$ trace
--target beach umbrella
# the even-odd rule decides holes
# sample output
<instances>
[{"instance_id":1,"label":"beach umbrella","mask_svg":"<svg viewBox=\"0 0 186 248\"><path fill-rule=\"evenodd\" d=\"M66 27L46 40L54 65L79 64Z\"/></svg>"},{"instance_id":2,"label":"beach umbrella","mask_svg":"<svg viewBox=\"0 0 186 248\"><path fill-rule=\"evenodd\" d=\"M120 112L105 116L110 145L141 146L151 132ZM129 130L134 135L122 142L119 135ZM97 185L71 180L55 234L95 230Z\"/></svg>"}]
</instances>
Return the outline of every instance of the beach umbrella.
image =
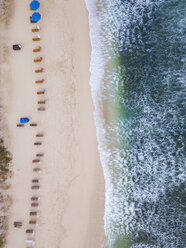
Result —
<instances>
[{"instance_id":1,"label":"beach umbrella","mask_svg":"<svg viewBox=\"0 0 186 248\"><path fill-rule=\"evenodd\" d=\"M41 16L39 12L34 12L32 15L32 20L35 22L39 21L41 18Z\"/></svg>"},{"instance_id":2,"label":"beach umbrella","mask_svg":"<svg viewBox=\"0 0 186 248\"><path fill-rule=\"evenodd\" d=\"M30 119L26 117L22 117L21 119L20 117L20 123L26 123L30 121Z\"/></svg>"},{"instance_id":3,"label":"beach umbrella","mask_svg":"<svg viewBox=\"0 0 186 248\"><path fill-rule=\"evenodd\" d=\"M36 0L33 0L30 4L30 6L32 10L36 10L40 7L40 3Z\"/></svg>"}]
</instances>

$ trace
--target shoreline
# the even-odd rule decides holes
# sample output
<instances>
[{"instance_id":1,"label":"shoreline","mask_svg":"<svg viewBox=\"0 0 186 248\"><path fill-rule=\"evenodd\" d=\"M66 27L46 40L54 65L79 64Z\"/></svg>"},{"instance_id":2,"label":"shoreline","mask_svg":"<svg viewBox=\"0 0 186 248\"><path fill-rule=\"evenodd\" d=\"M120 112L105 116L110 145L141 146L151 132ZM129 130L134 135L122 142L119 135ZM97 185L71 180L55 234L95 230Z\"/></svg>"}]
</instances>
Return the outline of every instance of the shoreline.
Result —
<instances>
[{"instance_id":1,"label":"shoreline","mask_svg":"<svg viewBox=\"0 0 186 248\"><path fill-rule=\"evenodd\" d=\"M43 19L38 23L41 27L40 34L41 38L42 54L44 58L43 66L45 70L43 75L46 79L45 85L47 102L46 111L42 113L37 111L37 103L38 97L35 92L42 87L34 86L34 81L38 79L34 73L35 66L33 62L34 56L32 52L34 45L32 39L33 35L31 31L32 26L29 22L30 9L28 3L23 3L19 0L15 5L15 12L10 26L6 32L10 35L7 45L11 48L12 44L20 41L23 45L23 49L19 52L10 51L9 60L10 71L9 80L10 84L7 89L9 98L7 109L8 130L10 134L10 150L13 155L13 176L11 183L10 195L13 199L9 217L9 230L7 240L8 247L25 247L25 241L27 237L25 231L28 227L29 215L32 210L30 206L30 198L33 194L30 188L33 177L33 166L31 162L35 157L37 150L33 145L36 132L44 132L42 149L40 151L46 153L41 163L40 184L41 190L33 193L40 195L38 226L34 231L35 244L40 248L50 246L70 248L94 247L103 248L105 240L103 220L104 216L104 182L102 168L100 162L93 115L94 110L89 82L90 76L89 70L90 56L90 43L88 21L88 15L85 3L80 0L75 3L72 0L64 3L57 1L53 5L50 0L41 4L40 11ZM33 128L27 126L22 129L15 127L21 115L29 116L33 122L37 122L39 127ZM13 227L13 221L23 220L23 227L19 230Z\"/></svg>"}]
</instances>

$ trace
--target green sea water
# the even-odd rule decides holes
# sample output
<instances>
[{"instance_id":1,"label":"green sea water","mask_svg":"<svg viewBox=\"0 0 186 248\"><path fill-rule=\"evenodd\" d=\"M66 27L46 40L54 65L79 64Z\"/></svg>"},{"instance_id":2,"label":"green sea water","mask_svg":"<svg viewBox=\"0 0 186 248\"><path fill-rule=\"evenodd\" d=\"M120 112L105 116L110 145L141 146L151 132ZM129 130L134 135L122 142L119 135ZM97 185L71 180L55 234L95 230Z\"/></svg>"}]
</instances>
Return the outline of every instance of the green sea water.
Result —
<instances>
[{"instance_id":1,"label":"green sea water","mask_svg":"<svg viewBox=\"0 0 186 248\"><path fill-rule=\"evenodd\" d=\"M184 248L186 243L185 228L185 205L186 201L185 194L185 90L186 78L185 74L186 64L186 0L106 0L93 2L86 0L90 16L90 32L92 47L91 72L91 81L92 95L95 107L95 119L100 155L106 183L105 230L108 239L107 248L136 248L140 247L151 248Z\"/></svg>"}]
</instances>

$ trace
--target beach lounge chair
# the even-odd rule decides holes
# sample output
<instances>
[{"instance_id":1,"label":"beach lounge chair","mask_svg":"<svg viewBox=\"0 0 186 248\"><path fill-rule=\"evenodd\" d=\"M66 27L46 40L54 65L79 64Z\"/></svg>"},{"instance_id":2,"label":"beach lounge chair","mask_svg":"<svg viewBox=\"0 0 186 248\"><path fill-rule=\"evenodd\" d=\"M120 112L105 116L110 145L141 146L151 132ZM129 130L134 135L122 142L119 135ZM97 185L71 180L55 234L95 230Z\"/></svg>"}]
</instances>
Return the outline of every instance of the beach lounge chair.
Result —
<instances>
[{"instance_id":1,"label":"beach lounge chair","mask_svg":"<svg viewBox=\"0 0 186 248\"><path fill-rule=\"evenodd\" d=\"M36 153L36 157L41 157L45 155L42 153L38 153L37 155Z\"/></svg>"},{"instance_id":2,"label":"beach lounge chair","mask_svg":"<svg viewBox=\"0 0 186 248\"><path fill-rule=\"evenodd\" d=\"M40 68L36 70L35 69L35 73L42 73L44 70L44 68Z\"/></svg>"},{"instance_id":3,"label":"beach lounge chair","mask_svg":"<svg viewBox=\"0 0 186 248\"><path fill-rule=\"evenodd\" d=\"M35 185L31 186L31 189L40 189L40 186L38 185Z\"/></svg>"},{"instance_id":4,"label":"beach lounge chair","mask_svg":"<svg viewBox=\"0 0 186 248\"><path fill-rule=\"evenodd\" d=\"M39 32L40 28L38 25L34 28L32 28L32 32Z\"/></svg>"},{"instance_id":5,"label":"beach lounge chair","mask_svg":"<svg viewBox=\"0 0 186 248\"><path fill-rule=\"evenodd\" d=\"M35 231L32 229L26 229L26 233L33 233Z\"/></svg>"},{"instance_id":6,"label":"beach lounge chair","mask_svg":"<svg viewBox=\"0 0 186 248\"><path fill-rule=\"evenodd\" d=\"M36 211L32 211L28 214L31 216L36 216L37 214L37 212Z\"/></svg>"},{"instance_id":7,"label":"beach lounge chair","mask_svg":"<svg viewBox=\"0 0 186 248\"><path fill-rule=\"evenodd\" d=\"M34 145L42 145L42 142L35 142Z\"/></svg>"},{"instance_id":8,"label":"beach lounge chair","mask_svg":"<svg viewBox=\"0 0 186 248\"><path fill-rule=\"evenodd\" d=\"M40 179L33 179L32 182L34 185L38 185L40 181Z\"/></svg>"},{"instance_id":9,"label":"beach lounge chair","mask_svg":"<svg viewBox=\"0 0 186 248\"><path fill-rule=\"evenodd\" d=\"M37 126L37 124L35 123L31 123L30 126Z\"/></svg>"},{"instance_id":10,"label":"beach lounge chair","mask_svg":"<svg viewBox=\"0 0 186 248\"><path fill-rule=\"evenodd\" d=\"M37 224L37 221L35 220L31 220L30 219L29 224Z\"/></svg>"},{"instance_id":11,"label":"beach lounge chair","mask_svg":"<svg viewBox=\"0 0 186 248\"><path fill-rule=\"evenodd\" d=\"M40 52L41 51L41 47L39 46L35 48L34 47L33 52Z\"/></svg>"},{"instance_id":12,"label":"beach lounge chair","mask_svg":"<svg viewBox=\"0 0 186 248\"><path fill-rule=\"evenodd\" d=\"M33 178L32 183L39 183L40 181L40 179L34 179Z\"/></svg>"},{"instance_id":13,"label":"beach lounge chair","mask_svg":"<svg viewBox=\"0 0 186 248\"><path fill-rule=\"evenodd\" d=\"M31 201L39 201L40 199L40 197L34 196L32 198L31 196Z\"/></svg>"},{"instance_id":14,"label":"beach lounge chair","mask_svg":"<svg viewBox=\"0 0 186 248\"><path fill-rule=\"evenodd\" d=\"M42 61L44 59L41 57L34 59L34 62L37 63Z\"/></svg>"},{"instance_id":15,"label":"beach lounge chair","mask_svg":"<svg viewBox=\"0 0 186 248\"><path fill-rule=\"evenodd\" d=\"M34 37L31 39L34 41L40 41L40 35L38 35Z\"/></svg>"},{"instance_id":16,"label":"beach lounge chair","mask_svg":"<svg viewBox=\"0 0 186 248\"><path fill-rule=\"evenodd\" d=\"M32 160L32 163L39 163L41 161L39 159L36 159Z\"/></svg>"},{"instance_id":17,"label":"beach lounge chair","mask_svg":"<svg viewBox=\"0 0 186 248\"><path fill-rule=\"evenodd\" d=\"M43 107L40 107L36 110L40 111L44 111L47 110Z\"/></svg>"},{"instance_id":18,"label":"beach lounge chair","mask_svg":"<svg viewBox=\"0 0 186 248\"><path fill-rule=\"evenodd\" d=\"M21 50L22 46L21 44L15 44L12 46L13 50Z\"/></svg>"},{"instance_id":19,"label":"beach lounge chair","mask_svg":"<svg viewBox=\"0 0 186 248\"><path fill-rule=\"evenodd\" d=\"M46 102L46 100L42 100L44 101L38 101L38 104L45 104Z\"/></svg>"},{"instance_id":20,"label":"beach lounge chair","mask_svg":"<svg viewBox=\"0 0 186 248\"><path fill-rule=\"evenodd\" d=\"M17 124L17 127L24 127L24 124Z\"/></svg>"},{"instance_id":21,"label":"beach lounge chair","mask_svg":"<svg viewBox=\"0 0 186 248\"><path fill-rule=\"evenodd\" d=\"M42 170L41 169L37 167L33 169L34 172L38 172Z\"/></svg>"},{"instance_id":22,"label":"beach lounge chair","mask_svg":"<svg viewBox=\"0 0 186 248\"><path fill-rule=\"evenodd\" d=\"M40 84L44 82L46 80L43 79L41 80L36 80L35 82L36 84Z\"/></svg>"},{"instance_id":23,"label":"beach lounge chair","mask_svg":"<svg viewBox=\"0 0 186 248\"><path fill-rule=\"evenodd\" d=\"M40 38L39 37L35 37L31 39L34 41L40 41Z\"/></svg>"},{"instance_id":24,"label":"beach lounge chair","mask_svg":"<svg viewBox=\"0 0 186 248\"><path fill-rule=\"evenodd\" d=\"M43 137L44 135L45 134L39 133L35 135L37 136L35 137Z\"/></svg>"},{"instance_id":25,"label":"beach lounge chair","mask_svg":"<svg viewBox=\"0 0 186 248\"><path fill-rule=\"evenodd\" d=\"M38 95L42 95L45 94L45 88L44 90L40 91L37 92Z\"/></svg>"},{"instance_id":26,"label":"beach lounge chair","mask_svg":"<svg viewBox=\"0 0 186 248\"><path fill-rule=\"evenodd\" d=\"M14 223L14 227L18 228L22 227L22 222L20 221L15 221Z\"/></svg>"},{"instance_id":27,"label":"beach lounge chair","mask_svg":"<svg viewBox=\"0 0 186 248\"><path fill-rule=\"evenodd\" d=\"M39 205L39 203L34 203L36 202L32 203L31 202L31 207L38 207Z\"/></svg>"}]
</instances>

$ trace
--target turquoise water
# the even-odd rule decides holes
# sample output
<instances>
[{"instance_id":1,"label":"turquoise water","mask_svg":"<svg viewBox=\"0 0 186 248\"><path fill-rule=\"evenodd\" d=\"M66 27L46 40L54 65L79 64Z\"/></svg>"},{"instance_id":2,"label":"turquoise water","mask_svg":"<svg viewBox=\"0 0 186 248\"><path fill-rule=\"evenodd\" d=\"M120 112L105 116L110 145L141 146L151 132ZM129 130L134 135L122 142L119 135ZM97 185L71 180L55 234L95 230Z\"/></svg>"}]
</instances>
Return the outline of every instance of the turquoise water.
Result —
<instances>
[{"instance_id":1,"label":"turquoise water","mask_svg":"<svg viewBox=\"0 0 186 248\"><path fill-rule=\"evenodd\" d=\"M94 1L86 0L89 13L91 42L92 46L91 71L91 81L92 95L95 107L95 121L100 155L106 183L105 230L108 240L107 247L112 248L138 247L153 248L184 248L186 243L185 226L185 131L185 124L186 44L186 0L110 0Z\"/></svg>"}]
</instances>

